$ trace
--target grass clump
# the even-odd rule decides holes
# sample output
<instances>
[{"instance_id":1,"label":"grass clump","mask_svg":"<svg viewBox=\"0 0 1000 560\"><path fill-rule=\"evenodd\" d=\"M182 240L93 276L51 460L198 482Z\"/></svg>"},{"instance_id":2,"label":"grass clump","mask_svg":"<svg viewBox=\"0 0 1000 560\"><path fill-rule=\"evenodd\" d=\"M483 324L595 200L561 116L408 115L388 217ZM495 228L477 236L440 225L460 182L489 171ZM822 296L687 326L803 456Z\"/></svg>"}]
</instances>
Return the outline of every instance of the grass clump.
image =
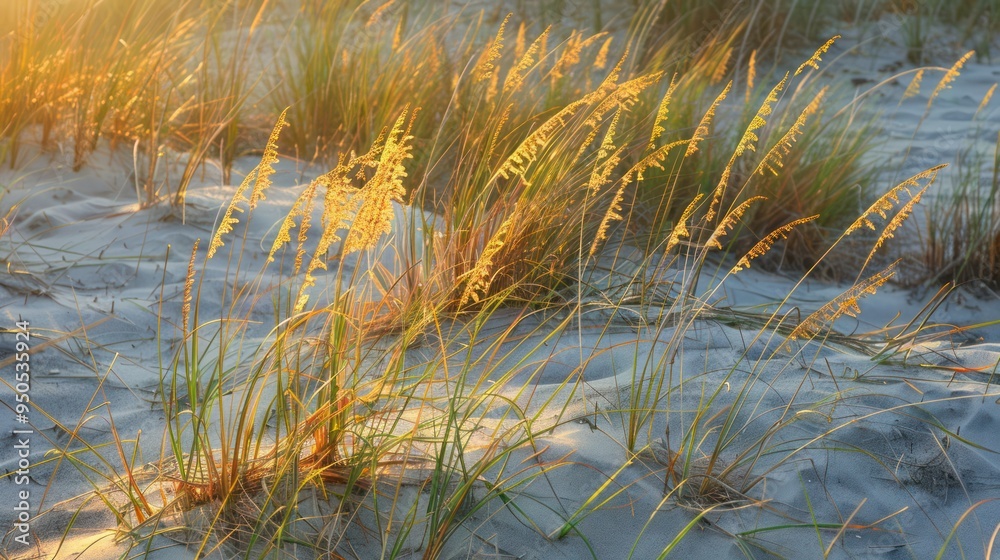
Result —
<instances>
[{"instance_id":1,"label":"grass clump","mask_svg":"<svg viewBox=\"0 0 1000 560\"><path fill-rule=\"evenodd\" d=\"M507 515L549 543L573 536L588 540L587 522L654 480L663 497L634 536L636 559L670 505L693 509L676 533L658 541L653 557L666 557L710 514L748 509L783 516L783 523L729 534L738 547L767 549L761 534L809 527L826 557L848 528L876 531L890 516L855 524L855 513L834 522L767 502L767 477L827 453L857 453L893 474L886 457L842 446L836 437L875 415L909 413L912 403L838 418L836 408L865 409L878 394L841 389L827 361L834 388L804 389L832 347L867 353L885 361L925 340L910 324L888 342L840 334L833 327L891 279L898 267L875 262L880 247L899 230L942 168L932 166L876 197L867 195L870 176L860 159L873 129L857 122L856 103L828 114L832 93L814 80L832 39L795 70L761 70L756 63L773 44L750 32L755 21L771 21L766 34L794 24L768 16L766 3L749 3L750 15L725 15L723 29L746 29L745 37L709 32L690 57L676 57L670 37L654 39L660 18L699 18L706 7L643 5L624 40L608 32L536 30L499 14L489 38L481 38L485 14L461 31L460 20L392 3L339 2L305 4L289 23L290 48L273 74L273 106L284 106L262 148L260 161L234 189L207 243L193 244L179 303L161 294L159 403L167 422L157 477L140 477L137 445L114 433L112 446L86 443L83 450L101 458L110 448L118 462L95 485L135 551L149 551L168 535L192 546L196 555L280 556L302 552L361 557L449 557L479 538L467 522ZM188 117L190 162L215 153L225 169L235 160L252 88L248 60L267 7L226 5L238 25L235 55L207 38L200 50L201 95L160 123ZM558 469L578 468L569 452L551 453L560 432L581 419L606 432L620 448L622 460L572 504L540 490ZM775 262L796 265L802 277L769 311L729 309L720 301L732 276ZM815 275L864 228L875 232L841 294L803 314L792 297ZM278 223L261 224L253 214L269 202L282 150L329 166L300 188ZM740 341L734 364L691 371L690 355L708 355L714 336ZM766 394L790 375L801 376L794 394L769 409ZM68 444L56 456L90 472ZM442 36L461 34L457 50L446 49ZM186 186L200 164L188 162L181 183ZM952 433L922 416L922 425Z\"/></svg>"}]
</instances>

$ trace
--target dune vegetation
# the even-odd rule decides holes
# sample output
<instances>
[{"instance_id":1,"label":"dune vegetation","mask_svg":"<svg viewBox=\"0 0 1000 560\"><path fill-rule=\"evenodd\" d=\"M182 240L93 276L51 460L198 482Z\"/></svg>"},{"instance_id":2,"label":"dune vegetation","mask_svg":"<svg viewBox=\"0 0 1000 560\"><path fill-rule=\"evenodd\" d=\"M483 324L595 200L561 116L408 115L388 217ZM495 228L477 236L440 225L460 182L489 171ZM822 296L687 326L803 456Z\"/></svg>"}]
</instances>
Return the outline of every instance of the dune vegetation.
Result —
<instances>
[{"instance_id":1,"label":"dune vegetation","mask_svg":"<svg viewBox=\"0 0 1000 560\"><path fill-rule=\"evenodd\" d=\"M956 519L931 519L937 532L913 550L912 505L868 517L859 499L843 510L834 481L819 489L803 476L847 456L910 492L940 493L937 481L921 487L902 457L857 444L868 424L904 421L950 460L949 447L999 452L922 408L996 401L995 364L955 393L937 397L918 376L930 364L920 348L962 336L970 325L939 325L931 315L960 283L991 291L1000 285L999 158L964 145L923 167L874 155L883 132L878 115L919 94L928 101L924 118L971 61L987 61L1000 13L996 0L889 2L710 1L520 2L213 0L24 0L0 6L0 160L13 174L57 153L76 171L102 165L110 153L127 163L130 209L195 232L198 187L211 180L229 189L210 227L187 246L170 245L155 266L162 279L146 310L156 315L155 383L147 408L163 418L162 434L129 430L103 392L115 366L99 370L85 415L66 419L39 402L37 414L67 433L37 462L52 472L51 487L73 471L90 485L77 499L49 505L40 517L71 513L61 535L50 535L41 557L71 557L77 524L95 509L114 516L101 555L171 558L173 545L195 558L514 558L509 545L478 528L499 516L554 547L571 540L593 558L664 558L708 530L747 558L796 557L779 535L810 540L808 557L858 557L843 541L855 533L904 554L991 558L999 530L991 501L970 499L962 468L938 466L937 480L969 499ZM896 21L912 67L894 73L905 94L883 83L855 84L826 72L843 40L836 31L866 21ZM894 282L936 293L921 311L866 333L839 328ZM762 270L794 278L766 305L741 306L727 295L731 282ZM970 53L941 66L931 64L927 22L954 27ZM582 426L603 433L608 462L587 465L559 435ZM613 551L594 536L613 517L630 526ZM814 281L838 282L835 295L807 306L801 298ZM795 506L771 490L787 471L797 475ZM969 130L991 135L988 96L974 114ZM18 229L17 207L9 200L2 237ZM833 352L853 356L843 375L831 366ZM655 495L649 508L631 503L633 491ZM908 401L882 387L889 377L907 392ZM283 162L300 170L297 185L279 171ZM732 349L732 360L711 358L719 343ZM599 483L572 485L581 472ZM975 373L954 363L949 375Z\"/></svg>"}]
</instances>

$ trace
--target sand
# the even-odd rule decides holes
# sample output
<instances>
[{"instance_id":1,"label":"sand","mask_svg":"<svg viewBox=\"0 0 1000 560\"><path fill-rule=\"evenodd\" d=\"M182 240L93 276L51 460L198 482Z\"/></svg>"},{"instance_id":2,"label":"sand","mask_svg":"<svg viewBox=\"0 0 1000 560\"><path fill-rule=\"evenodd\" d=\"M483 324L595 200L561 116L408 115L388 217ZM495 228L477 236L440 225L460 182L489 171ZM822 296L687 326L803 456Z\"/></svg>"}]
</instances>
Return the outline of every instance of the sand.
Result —
<instances>
[{"instance_id":1,"label":"sand","mask_svg":"<svg viewBox=\"0 0 1000 560\"><path fill-rule=\"evenodd\" d=\"M500 394L541 419L535 446L513 451L510 463L524 468L514 508L495 498L468 516L442 554L442 558L653 558L710 503L666 494L674 485L664 474L701 401L720 388L712 411L740 410L721 456L725 462L760 455L730 471L716 488L718 505L700 519L673 552L678 558L742 558L741 539L755 557L822 558L930 558L943 549L943 558L1000 556L995 534L1000 522L1000 377L1000 326L986 326L912 346L883 364L847 345L813 343L773 354L786 340L751 324L734 324L720 314L696 321L678 338L676 325L654 322L656 310L614 317L595 304L581 318L539 331L540 317L521 318L489 367L472 366L467 376L510 374ZM64 154L38 154L23 168L2 170L3 210L18 204L13 230L0 243L8 268L0 277L0 327L16 332L18 320L31 322L31 401L30 426L15 421L13 393L2 389L2 469L18 471L17 442L30 439L30 478L25 485L0 480L0 522L4 554L17 558L196 557L182 533L155 538L150 550L128 550L128 540L115 539L115 517L90 495L87 465L106 473L109 467L92 454L80 454L80 466L52 461L50 451L72 444L67 427L94 444L112 442L111 422L124 439L138 439L136 466L159 459L165 420L159 401L160 362L175 349L177 337L156 337L162 326L179 322L184 279L191 246L200 237L202 257L215 222L235 191L210 170L191 187L183 214L166 203L140 209L132 181L130 154L104 146L75 174ZM942 93L916 133L931 88L897 106L887 100L885 142L877 156L898 159L898 179L952 158L960 146L991 152L1000 116L988 106L977 134L969 125L984 93L998 78L998 66L972 60L952 87ZM889 39L892 23L851 32L829 52L831 78L863 77L858 93L905 68L905 49ZM229 237L252 270L262 265L278 224L315 171L284 160L244 242ZM905 323L931 301L937 285L919 289L885 286L862 302L859 316L838 321L839 332L858 334ZM626 417L617 412L641 372L667 371L671 414L657 414L640 434L636 455L624 447ZM726 280L712 304L741 310L775 310L797 279L750 268ZM1000 298L982 289L959 289L937 308L930 321L947 325L974 325L1000 319ZM375 558L384 553L380 540L361 529L370 511L344 535L330 526L307 529L333 539L345 537L358 558ZM784 309L815 310L849 286L810 280L798 288ZM205 268L201 316L217 316L227 260L215 259ZM364 269L375 259L396 275L404 270L393 251L407 242L397 222L395 236L374 253L347 265ZM479 359L487 354L489 337L514 325L517 312L499 312L484 328L484 338L462 350ZM267 339L272 308L265 296L249 315L261 322L247 328L245 348ZM18 492L29 491L30 547L15 541ZM12 383L17 336L0 332L1 375ZM483 425L502 430L510 418L497 403L481 412ZM420 529L406 539L404 558L423 555ZM533 478L533 465L568 457L568 464ZM430 343L406 358L416 368L436 351ZM315 496L300 503L303 511L324 512L322 500ZM587 500L605 484L602 507L591 511ZM260 280L263 286L275 285L281 269L274 267ZM703 450L712 450L719 427L707 432ZM121 462L109 447L103 456L120 473ZM903 237L893 248L903 254L916 246ZM299 558L315 557L307 547L288 547ZM415 483L401 500L423 500ZM947 66L958 56L942 48L940 65ZM696 481L705 461L697 456L690 467ZM245 157L236 167L246 173L257 161ZM935 188L948 189L946 175Z\"/></svg>"}]
</instances>

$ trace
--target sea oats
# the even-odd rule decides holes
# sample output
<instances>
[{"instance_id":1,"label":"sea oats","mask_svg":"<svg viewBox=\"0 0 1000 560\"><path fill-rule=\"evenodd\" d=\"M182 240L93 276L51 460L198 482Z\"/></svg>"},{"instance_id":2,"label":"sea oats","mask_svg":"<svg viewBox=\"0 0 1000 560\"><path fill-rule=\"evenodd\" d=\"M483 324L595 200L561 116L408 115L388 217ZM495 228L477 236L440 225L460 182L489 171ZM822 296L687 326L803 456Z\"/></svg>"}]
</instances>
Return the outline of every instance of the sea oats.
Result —
<instances>
[{"instance_id":1,"label":"sea oats","mask_svg":"<svg viewBox=\"0 0 1000 560\"><path fill-rule=\"evenodd\" d=\"M496 69L495 62L501 58L503 49L504 31L506 25L512 16L509 12L499 26L497 33L489 49L485 52L483 57L475 70L475 77L477 82L485 81L494 76Z\"/></svg>"},{"instance_id":2,"label":"sea oats","mask_svg":"<svg viewBox=\"0 0 1000 560\"><path fill-rule=\"evenodd\" d=\"M783 156L789 154L794 143L802 132L808 118L818 111L828 87L823 87L803 110L794 123L782 137L772 147L761 160L753 174L763 174L765 170L771 171L774 175L778 174L777 169L783 167Z\"/></svg>"},{"instance_id":3,"label":"sea oats","mask_svg":"<svg viewBox=\"0 0 1000 560\"><path fill-rule=\"evenodd\" d=\"M895 273L899 262L898 260L884 269L861 282L856 284L811 314L795 328L789 336L789 340L814 336L824 331L831 326L836 320L845 315L855 317L860 313L859 300L867 295L875 294L878 288L885 284Z\"/></svg>"},{"instance_id":4,"label":"sea oats","mask_svg":"<svg viewBox=\"0 0 1000 560\"><path fill-rule=\"evenodd\" d=\"M506 107L497 121L494 127L494 131L492 135L487 153L486 162L488 163L493 157L499 138L504 126L509 119L510 113L514 106L514 103L509 103Z\"/></svg>"},{"instance_id":5,"label":"sea oats","mask_svg":"<svg viewBox=\"0 0 1000 560\"><path fill-rule=\"evenodd\" d=\"M923 75L924 73L924 69L919 69L915 74L912 80L904 92L901 101L915 96L919 94Z\"/></svg>"},{"instance_id":6,"label":"sea oats","mask_svg":"<svg viewBox=\"0 0 1000 560\"><path fill-rule=\"evenodd\" d=\"M667 117L669 112L669 105L677 84L677 74L674 72L667 90L659 105L650 137L647 147L647 151L651 152L655 150L655 145L657 141L666 130L663 124Z\"/></svg>"},{"instance_id":7,"label":"sea oats","mask_svg":"<svg viewBox=\"0 0 1000 560\"><path fill-rule=\"evenodd\" d=\"M586 155L598 133L598 128L607 112L612 109L625 110L632 106L638 99L638 95L658 79L659 73L651 75L642 76L620 84L611 83L606 80L598 89L588 95L584 99L601 99L584 122L584 126L591 129L579 144L573 160L574 164Z\"/></svg>"},{"instance_id":8,"label":"sea oats","mask_svg":"<svg viewBox=\"0 0 1000 560\"><path fill-rule=\"evenodd\" d=\"M901 207L894 217L890 220L878 238L861 268L866 268L878 250L884 243L888 239L893 238L895 231L900 228L905 221L912 213L913 209L933 182L933 177L924 187L911 197L911 199Z\"/></svg>"},{"instance_id":9,"label":"sea oats","mask_svg":"<svg viewBox=\"0 0 1000 560\"><path fill-rule=\"evenodd\" d=\"M765 118L771 114L773 105L777 100L778 94L783 90L788 78L787 72L783 78L769 93L746 129L735 151L734 157L738 157L742 155L745 150L755 150L755 145L759 140L756 131L767 124Z\"/></svg>"},{"instance_id":10,"label":"sea oats","mask_svg":"<svg viewBox=\"0 0 1000 560\"><path fill-rule=\"evenodd\" d=\"M728 93L732 85L731 80L712 103L702 118L695 130L694 134L690 140L684 157L688 157L697 152L699 143L707 137L712 119L716 110Z\"/></svg>"},{"instance_id":11,"label":"sea oats","mask_svg":"<svg viewBox=\"0 0 1000 560\"><path fill-rule=\"evenodd\" d=\"M693 214L699 202L705 195L699 192L685 209L672 230L666 246L664 250L665 254L669 253L682 239L690 237L690 232L687 226L687 222Z\"/></svg>"},{"instance_id":12,"label":"sea oats","mask_svg":"<svg viewBox=\"0 0 1000 560\"><path fill-rule=\"evenodd\" d=\"M620 105L611 121L600 146L597 155L597 161L600 161L608 157L609 154L615 149L614 136L622 113L626 108Z\"/></svg>"},{"instance_id":13,"label":"sea oats","mask_svg":"<svg viewBox=\"0 0 1000 560\"><path fill-rule=\"evenodd\" d=\"M989 103L998 85L997 83L994 83L988 90L982 99L976 111L975 115L978 115Z\"/></svg>"},{"instance_id":14,"label":"sea oats","mask_svg":"<svg viewBox=\"0 0 1000 560\"><path fill-rule=\"evenodd\" d=\"M391 47L392 53L398 52L403 40L403 36L405 31L405 18L400 18L394 30ZM436 55L433 60L437 60ZM437 44L434 44L436 50Z\"/></svg>"},{"instance_id":15,"label":"sea oats","mask_svg":"<svg viewBox=\"0 0 1000 560\"><path fill-rule=\"evenodd\" d=\"M273 262L275 254L286 244L291 242L290 230L296 227L295 219L303 216L307 205L307 200L312 198L315 194L317 181L313 180L301 193L284 219L279 229L268 255L267 263Z\"/></svg>"},{"instance_id":16,"label":"sea oats","mask_svg":"<svg viewBox=\"0 0 1000 560\"><path fill-rule=\"evenodd\" d=\"M520 59L524 56L526 43L526 22L522 20L518 28L518 32L515 40L514 55L514 59Z\"/></svg>"},{"instance_id":17,"label":"sea oats","mask_svg":"<svg viewBox=\"0 0 1000 560\"><path fill-rule=\"evenodd\" d=\"M817 70L819 69L818 62L822 61L821 55L826 53L836 40L842 37L839 35L835 35L822 46L818 49L815 52L810 58L797 68L794 75L797 76L807 67L811 67Z\"/></svg>"},{"instance_id":18,"label":"sea oats","mask_svg":"<svg viewBox=\"0 0 1000 560\"><path fill-rule=\"evenodd\" d=\"M583 48L582 33L574 29L566 41L561 53L550 71L550 77L554 81L564 76L564 72L579 62L580 58L580 54Z\"/></svg>"},{"instance_id":19,"label":"sea oats","mask_svg":"<svg viewBox=\"0 0 1000 560\"><path fill-rule=\"evenodd\" d=\"M184 283L182 302L182 313L181 326L184 339L187 340L189 329L189 323L192 300L192 296L195 274L195 262L198 248L201 238L197 238L193 244Z\"/></svg>"},{"instance_id":20,"label":"sea oats","mask_svg":"<svg viewBox=\"0 0 1000 560\"><path fill-rule=\"evenodd\" d=\"M617 84L623 65L629 54L630 47L626 46L625 51L622 56L613 68L609 71L598 90L602 90L607 87L610 88ZM595 67L603 68L605 63L603 60L599 62L595 61ZM608 53L598 53L598 60L599 60ZM606 44L610 44L610 38Z\"/></svg>"},{"instance_id":21,"label":"sea oats","mask_svg":"<svg viewBox=\"0 0 1000 560\"><path fill-rule=\"evenodd\" d=\"M596 196L602 187L612 181L610 178L612 173L617 166L621 159L625 146L615 149L613 145L602 146L602 150L614 150L613 152L607 153L605 159L596 161L592 170L590 178L588 182L588 190L589 196Z\"/></svg>"},{"instance_id":22,"label":"sea oats","mask_svg":"<svg viewBox=\"0 0 1000 560\"><path fill-rule=\"evenodd\" d=\"M366 22L365 27L371 27L380 23L389 10L396 4L397 0L389 0L374 10Z\"/></svg>"},{"instance_id":23,"label":"sea oats","mask_svg":"<svg viewBox=\"0 0 1000 560\"><path fill-rule=\"evenodd\" d=\"M401 202L406 190L401 179L407 176L403 162L412 157L409 142L412 138L409 134L412 118L409 125L404 129L404 124L407 118L407 109L404 109L394 125L386 140L386 144L382 151L377 169L373 177L359 192L362 202L356 214L344 246L344 254L371 248L383 234L391 233L391 223L394 217L393 202Z\"/></svg>"},{"instance_id":24,"label":"sea oats","mask_svg":"<svg viewBox=\"0 0 1000 560\"><path fill-rule=\"evenodd\" d=\"M608 95L599 103L588 117L584 124L590 127L598 127L605 114L617 107L631 108L638 100L639 95L659 80L661 73L658 72L637 77L617 85L606 83L599 88L597 92L607 91Z\"/></svg>"},{"instance_id":25,"label":"sea oats","mask_svg":"<svg viewBox=\"0 0 1000 560\"><path fill-rule=\"evenodd\" d=\"M710 85L716 85L724 79L728 69L728 65L733 53L733 48L729 47L725 52L721 60L717 65L710 79Z\"/></svg>"},{"instance_id":26,"label":"sea oats","mask_svg":"<svg viewBox=\"0 0 1000 560\"><path fill-rule=\"evenodd\" d=\"M565 75L566 72L580 62L580 55L583 50L607 34L605 31L591 36L584 40L581 39L582 35L579 31L574 31L571 35L564 48L562 53L553 66L550 75L553 80L557 80Z\"/></svg>"},{"instance_id":27,"label":"sea oats","mask_svg":"<svg viewBox=\"0 0 1000 560\"><path fill-rule=\"evenodd\" d=\"M520 90L524 82L524 78L526 74L536 63L536 58L539 54L541 47L545 42L547 36L552 28L549 25L542 33L527 49L519 59L516 65L509 71L504 83L503 90L504 95Z\"/></svg>"},{"instance_id":28,"label":"sea oats","mask_svg":"<svg viewBox=\"0 0 1000 560\"><path fill-rule=\"evenodd\" d=\"M348 175L352 166L353 160L347 163L341 162L332 170L314 180L312 183L325 188L323 211L321 221L321 233L312 259L306 270L306 284L312 285L311 273L318 269L326 269L326 253L340 238L337 234L338 230L348 226L350 217L356 210L358 199L353 194L355 190L351 185Z\"/></svg>"},{"instance_id":29,"label":"sea oats","mask_svg":"<svg viewBox=\"0 0 1000 560\"><path fill-rule=\"evenodd\" d=\"M211 259L217 250L224 245L221 237L233 231L233 227L239 220L233 216L234 212L238 212L242 213L244 210L239 205L244 202L249 202L245 195L247 190L254 181L258 171L257 168L251 170L237 188L232 199L223 216L210 243L207 258Z\"/></svg>"},{"instance_id":30,"label":"sea oats","mask_svg":"<svg viewBox=\"0 0 1000 560\"><path fill-rule=\"evenodd\" d=\"M592 102L593 98L589 95L568 105L544 122L523 140L514 151L505 160L494 173L494 178L498 176L507 179L513 175L519 175L523 178L527 168L534 160L542 148L548 143L558 130L565 126L569 118L584 105Z\"/></svg>"},{"instance_id":31,"label":"sea oats","mask_svg":"<svg viewBox=\"0 0 1000 560\"><path fill-rule=\"evenodd\" d=\"M551 34L547 33L545 33L538 39L539 47L539 58L535 66L537 69L539 76L545 72L544 68L545 68L544 64L548 54L548 40Z\"/></svg>"},{"instance_id":32,"label":"sea oats","mask_svg":"<svg viewBox=\"0 0 1000 560\"><path fill-rule=\"evenodd\" d=\"M746 95L746 102L749 103L756 76L756 59L757 49L752 50L749 58L747 74Z\"/></svg>"},{"instance_id":33,"label":"sea oats","mask_svg":"<svg viewBox=\"0 0 1000 560\"><path fill-rule=\"evenodd\" d=\"M658 148L644 157L624 174L622 180L625 182L631 182L633 177L640 181L644 180L644 172L653 167L663 169L662 162L673 148L683 145L689 144L690 139L682 139L665 145Z\"/></svg>"},{"instance_id":34,"label":"sea oats","mask_svg":"<svg viewBox=\"0 0 1000 560\"><path fill-rule=\"evenodd\" d=\"M719 204L721 203L722 197L728 186L729 180L731 176L732 168L735 161L735 157L731 157L726 166L724 167L716 187L713 191L713 196L705 216L706 222L711 222L715 218Z\"/></svg>"},{"instance_id":35,"label":"sea oats","mask_svg":"<svg viewBox=\"0 0 1000 560\"><path fill-rule=\"evenodd\" d=\"M723 247L719 240L726 235L728 231L732 230L752 204L758 201L767 199L763 196L754 196L739 205L724 217L706 242L706 247L714 247L721 250Z\"/></svg>"},{"instance_id":36,"label":"sea oats","mask_svg":"<svg viewBox=\"0 0 1000 560\"><path fill-rule=\"evenodd\" d=\"M590 257L594 256L597 251L599 244L606 239L608 230L612 221L618 221L624 218L620 213L622 210L621 204L624 194L624 190L628 183L622 181L619 187L611 201L605 214L602 219L589 251Z\"/></svg>"},{"instance_id":37,"label":"sea oats","mask_svg":"<svg viewBox=\"0 0 1000 560\"><path fill-rule=\"evenodd\" d=\"M325 188L324 207L321 222L322 231L315 250L306 269L305 276L294 308L294 312L301 312L308 300L307 289L316 284L313 272L319 269L327 269L326 256L330 247L341 239L337 234L338 230L349 225L349 218L357 206L357 198L352 196L354 190L347 175L355 162L353 158L345 164L342 159L334 169L316 179L311 183ZM304 222L300 229L299 244L297 255L296 271L300 265L299 260L304 254L302 244L305 240L304 233L306 225Z\"/></svg>"},{"instance_id":38,"label":"sea oats","mask_svg":"<svg viewBox=\"0 0 1000 560\"><path fill-rule=\"evenodd\" d=\"M959 76L960 70L967 61L971 58L975 51L969 51L958 60L954 64L944 75L929 97L926 110L929 111L932 104L936 97L945 89L949 87L951 83Z\"/></svg>"},{"instance_id":39,"label":"sea oats","mask_svg":"<svg viewBox=\"0 0 1000 560\"><path fill-rule=\"evenodd\" d=\"M538 55L545 40L552 28L551 24L531 44L522 56L518 57L517 64L508 72L503 84L503 92L505 95L520 90L522 85L524 85L524 77L535 63L535 57Z\"/></svg>"},{"instance_id":40,"label":"sea oats","mask_svg":"<svg viewBox=\"0 0 1000 560\"><path fill-rule=\"evenodd\" d=\"M940 164L919 173L903 181L891 189L869 206L845 231L844 236L849 235L865 226L875 232L876 228L871 216L877 214L884 219L888 219L888 214L894 207L894 203L900 202L900 195L902 191L910 192L910 187L919 187L920 179L929 179L933 181L936 176L937 171L947 166L947 164Z\"/></svg>"},{"instance_id":41,"label":"sea oats","mask_svg":"<svg viewBox=\"0 0 1000 560\"><path fill-rule=\"evenodd\" d=\"M767 253L776 241L780 239L787 239L787 236L794 228L817 219L820 215L816 215L798 219L779 227L767 235L755 244L737 263L729 273L734 274L750 266L750 261Z\"/></svg>"},{"instance_id":42,"label":"sea oats","mask_svg":"<svg viewBox=\"0 0 1000 560\"><path fill-rule=\"evenodd\" d=\"M597 69L603 69L606 65L609 52L613 37L609 36L602 45L595 59L593 66Z\"/></svg>"},{"instance_id":43,"label":"sea oats","mask_svg":"<svg viewBox=\"0 0 1000 560\"><path fill-rule=\"evenodd\" d=\"M297 275L300 271L305 258L306 253L305 244L308 238L308 234L310 229L313 209L315 200L315 193L319 184L312 180L303 194L305 204L301 213L301 221L297 237L297 241L296 254L294 262L293 274Z\"/></svg>"},{"instance_id":44,"label":"sea oats","mask_svg":"<svg viewBox=\"0 0 1000 560\"><path fill-rule=\"evenodd\" d=\"M499 251L503 248L513 219L516 212L503 221L497 231L493 234L477 260L475 266L460 280L464 280L465 286L463 293L458 306L463 307L471 300L477 304L487 293L491 283L491 278L493 274L494 259Z\"/></svg>"}]
</instances>

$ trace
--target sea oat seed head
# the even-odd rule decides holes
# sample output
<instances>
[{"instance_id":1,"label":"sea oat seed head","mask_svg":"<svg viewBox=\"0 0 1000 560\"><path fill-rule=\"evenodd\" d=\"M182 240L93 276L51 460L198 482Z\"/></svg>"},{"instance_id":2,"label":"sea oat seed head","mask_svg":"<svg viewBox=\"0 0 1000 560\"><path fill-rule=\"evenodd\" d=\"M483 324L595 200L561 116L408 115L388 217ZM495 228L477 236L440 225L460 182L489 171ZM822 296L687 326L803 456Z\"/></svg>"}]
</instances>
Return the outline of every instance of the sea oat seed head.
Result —
<instances>
[{"instance_id":1,"label":"sea oat seed head","mask_svg":"<svg viewBox=\"0 0 1000 560\"><path fill-rule=\"evenodd\" d=\"M927 106L927 110L929 110L935 98L955 80L960 75L960 70L963 66L973 55L976 51L969 51L964 55L947 71L933 91L928 100Z\"/></svg>"},{"instance_id":2,"label":"sea oat seed head","mask_svg":"<svg viewBox=\"0 0 1000 560\"><path fill-rule=\"evenodd\" d=\"M698 144L708 136L711 122L716 110L728 93L732 85L731 80L712 103L697 126L694 134L690 140L685 154L685 158L690 156L698 151Z\"/></svg>"},{"instance_id":3,"label":"sea oat seed head","mask_svg":"<svg viewBox=\"0 0 1000 560\"><path fill-rule=\"evenodd\" d=\"M818 49L815 52L809 59L799 66L793 75L797 76L807 67L811 67L817 70L819 69L818 62L821 61L821 55L826 53L836 40L842 37L839 35L835 35L822 46Z\"/></svg>"},{"instance_id":4,"label":"sea oat seed head","mask_svg":"<svg viewBox=\"0 0 1000 560\"><path fill-rule=\"evenodd\" d=\"M465 276L465 287L458 306L463 307L471 300L477 304L488 291L491 283L490 278L493 273L494 259L506 242L506 238L515 214L513 214L504 221L490 239L473 268Z\"/></svg>"},{"instance_id":5,"label":"sea oat seed head","mask_svg":"<svg viewBox=\"0 0 1000 560\"><path fill-rule=\"evenodd\" d=\"M729 273L734 274L750 266L750 261L767 253L776 241L780 239L786 239L791 230L798 226L812 221L818 218L818 215L798 219L781 226L773 231L763 238L748 251L737 263Z\"/></svg>"},{"instance_id":6,"label":"sea oat seed head","mask_svg":"<svg viewBox=\"0 0 1000 560\"><path fill-rule=\"evenodd\" d=\"M924 73L924 69L918 69L912 80L904 92L901 101L919 95L922 78Z\"/></svg>"},{"instance_id":7,"label":"sea oat seed head","mask_svg":"<svg viewBox=\"0 0 1000 560\"><path fill-rule=\"evenodd\" d=\"M706 242L706 247L714 247L720 250L724 248L718 240L726 235L728 231L732 230L752 204L758 201L767 199L763 196L754 196L739 205L724 217Z\"/></svg>"}]
</instances>

